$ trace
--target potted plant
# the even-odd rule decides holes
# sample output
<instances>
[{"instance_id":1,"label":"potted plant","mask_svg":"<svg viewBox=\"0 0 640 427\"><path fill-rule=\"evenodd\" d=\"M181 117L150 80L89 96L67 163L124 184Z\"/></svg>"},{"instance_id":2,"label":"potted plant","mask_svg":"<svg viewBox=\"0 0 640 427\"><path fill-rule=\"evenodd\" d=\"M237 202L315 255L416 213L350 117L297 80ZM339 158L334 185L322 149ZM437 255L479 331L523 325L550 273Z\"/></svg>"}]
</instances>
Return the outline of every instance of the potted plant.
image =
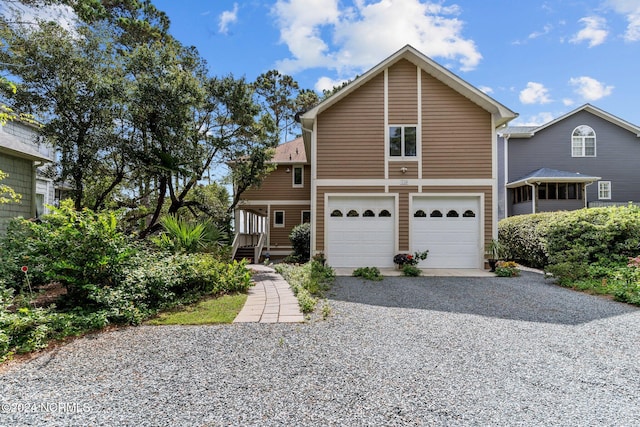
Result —
<instances>
[{"instance_id":1,"label":"potted plant","mask_svg":"<svg viewBox=\"0 0 640 427\"><path fill-rule=\"evenodd\" d=\"M490 268L490 272L495 272L496 266L499 259L502 251L500 243L497 239L492 239L489 243L486 250L487 260L489 264Z\"/></svg>"},{"instance_id":2,"label":"potted plant","mask_svg":"<svg viewBox=\"0 0 640 427\"><path fill-rule=\"evenodd\" d=\"M402 269L406 265L416 266L420 261L426 259L428 255L428 250L421 252L417 251L413 254L402 253L395 255L393 260L396 265L398 269Z\"/></svg>"},{"instance_id":3,"label":"potted plant","mask_svg":"<svg viewBox=\"0 0 640 427\"><path fill-rule=\"evenodd\" d=\"M313 260L319 262L323 266L325 265L326 259L323 252L320 252L313 256Z\"/></svg>"}]
</instances>

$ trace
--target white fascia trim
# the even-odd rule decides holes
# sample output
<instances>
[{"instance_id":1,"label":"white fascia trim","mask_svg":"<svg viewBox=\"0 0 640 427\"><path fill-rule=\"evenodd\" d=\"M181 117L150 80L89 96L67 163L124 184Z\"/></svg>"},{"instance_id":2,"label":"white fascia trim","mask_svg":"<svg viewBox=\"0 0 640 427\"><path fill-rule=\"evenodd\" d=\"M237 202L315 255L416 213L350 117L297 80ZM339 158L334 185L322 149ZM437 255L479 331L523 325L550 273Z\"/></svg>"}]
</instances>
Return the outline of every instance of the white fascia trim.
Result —
<instances>
[{"instance_id":1,"label":"white fascia trim","mask_svg":"<svg viewBox=\"0 0 640 427\"><path fill-rule=\"evenodd\" d=\"M316 187L330 186L333 187L351 187L374 186L386 187L388 192L388 186L494 186L494 179L355 179L351 180L337 179L321 179L316 181Z\"/></svg>"},{"instance_id":2,"label":"white fascia trim","mask_svg":"<svg viewBox=\"0 0 640 427\"><path fill-rule=\"evenodd\" d=\"M509 146L508 144L510 136L508 135L503 136L504 148L503 152L504 160L504 182L499 183L504 189L504 216L506 219L509 215L509 204L508 192L506 184L509 180ZM493 238L497 238L497 236Z\"/></svg>"},{"instance_id":3,"label":"white fascia trim","mask_svg":"<svg viewBox=\"0 0 640 427\"><path fill-rule=\"evenodd\" d=\"M311 161L310 188L311 192L310 209L312 213L311 218L311 237L310 241L311 255L313 256L317 254L316 244L317 224L317 149L317 120L314 120L313 125L313 131L311 135Z\"/></svg>"},{"instance_id":4,"label":"white fascia trim","mask_svg":"<svg viewBox=\"0 0 640 427\"><path fill-rule=\"evenodd\" d=\"M417 108L418 118L417 116L418 126L417 137L419 138L418 143L419 146L417 151L418 163L418 179L423 179L423 169L422 154L423 150L422 129L422 81L421 77L422 75L422 71L421 67L417 66L417 90L418 94L417 99ZM422 193L422 186L419 186L418 191Z\"/></svg>"},{"instance_id":5,"label":"white fascia trim","mask_svg":"<svg viewBox=\"0 0 640 427\"><path fill-rule=\"evenodd\" d=\"M241 205L237 206L241 209L244 206L263 206L267 205L278 206L289 205L293 206L302 205L310 205L312 200L263 200L265 201L259 200L252 200L250 201L244 201Z\"/></svg>"},{"instance_id":6,"label":"white fascia trim","mask_svg":"<svg viewBox=\"0 0 640 427\"><path fill-rule=\"evenodd\" d=\"M498 145L495 119L495 115L491 114L492 126L492 176L492 228L491 232L492 238L497 239L498 233L498 178Z\"/></svg>"},{"instance_id":7,"label":"white fascia trim","mask_svg":"<svg viewBox=\"0 0 640 427\"><path fill-rule=\"evenodd\" d=\"M384 157L384 175L385 179L389 179L389 162L390 158L389 151L390 150L389 143L389 137L390 139L389 130L389 111L388 100L389 96L388 83L388 68L386 68L383 73L384 81L383 85L384 89L384 97L383 101L384 115ZM388 187L385 183L385 192L389 192Z\"/></svg>"}]
</instances>

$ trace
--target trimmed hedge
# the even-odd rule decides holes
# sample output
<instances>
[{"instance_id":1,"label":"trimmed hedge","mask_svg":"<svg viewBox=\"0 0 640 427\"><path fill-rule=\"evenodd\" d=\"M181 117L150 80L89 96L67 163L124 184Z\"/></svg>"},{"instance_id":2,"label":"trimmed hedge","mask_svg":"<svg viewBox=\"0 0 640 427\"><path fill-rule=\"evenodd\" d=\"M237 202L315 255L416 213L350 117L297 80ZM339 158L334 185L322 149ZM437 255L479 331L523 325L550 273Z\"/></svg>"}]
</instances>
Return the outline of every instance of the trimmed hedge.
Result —
<instances>
[{"instance_id":1,"label":"trimmed hedge","mask_svg":"<svg viewBox=\"0 0 640 427\"><path fill-rule=\"evenodd\" d=\"M499 224L499 240L506 258L516 260L531 267L542 268L565 263L586 265L603 260L614 263L626 263L629 257L636 257L640 251L640 208L632 206L624 207L591 208L572 211L566 211L514 216L501 220Z\"/></svg>"},{"instance_id":2,"label":"trimmed hedge","mask_svg":"<svg viewBox=\"0 0 640 427\"><path fill-rule=\"evenodd\" d=\"M534 268L541 268L548 264L549 255L547 245L547 238L551 224L567 212L550 212L527 215L521 215L505 218L499 222L498 231L498 238L503 256Z\"/></svg>"}]
</instances>

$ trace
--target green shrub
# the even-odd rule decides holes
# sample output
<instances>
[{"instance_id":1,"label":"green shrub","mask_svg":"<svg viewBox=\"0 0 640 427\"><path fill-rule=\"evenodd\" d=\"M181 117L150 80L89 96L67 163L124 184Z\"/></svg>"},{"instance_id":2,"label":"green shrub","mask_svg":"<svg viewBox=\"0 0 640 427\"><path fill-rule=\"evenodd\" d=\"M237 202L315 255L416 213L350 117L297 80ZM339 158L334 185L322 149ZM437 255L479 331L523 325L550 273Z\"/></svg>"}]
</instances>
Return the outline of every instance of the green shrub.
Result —
<instances>
[{"instance_id":1,"label":"green shrub","mask_svg":"<svg viewBox=\"0 0 640 427\"><path fill-rule=\"evenodd\" d=\"M165 232L156 237L152 238L152 241L163 250L174 252L185 252L189 253L202 252L212 252L217 253L224 247L228 239L227 234L222 231L213 223L209 221L199 222L191 222L181 219L174 215L168 215L159 220Z\"/></svg>"},{"instance_id":2,"label":"green shrub","mask_svg":"<svg viewBox=\"0 0 640 427\"><path fill-rule=\"evenodd\" d=\"M362 267L354 270L355 271L351 274L355 277L361 277L367 280L378 281L383 280L383 276L381 275L380 270L376 267Z\"/></svg>"},{"instance_id":3,"label":"green shrub","mask_svg":"<svg viewBox=\"0 0 640 427\"><path fill-rule=\"evenodd\" d=\"M603 208L582 209L557 218L550 226L548 236L549 264L555 264L563 262L589 264L603 260L613 262L626 263L627 258L636 256L640 246L640 208L634 207L609 207Z\"/></svg>"},{"instance_id":4,"label":"green shrub","mask_svg":"<svg viewBox=\"0 0 640 427\"><path fill-rule=\"evenodd\" d=\"M28 267L31 281L34 287L53 281L61 283L67 290L66 299L76 305L91 304L88 295L93 286L110 286L123 279L123 271L130 259L137 251L137 245L118 230L116 216L114 212L96 213L86 209L75 212L72 202L68 200L62 203L60 208L51 207L52 213L44 216L40 223L21 220L12 221L2 242L3 251L2 255L8 259L0 274L8 283L16 283L21 291L24 278L20 268L23 264Z\"/></svg>"},{"instance_id":5,"label":"green shrub","mask_svg":"<svg viewBox=\"0 0 640 427\"><path fill-rule=\"evenodd\" d=\"M422 273L421 269L413 265L409 264L405 264L402 268L403 275L406 276L413 277L417 277L421 275Z\"/></svg>"},{"instance_id":6,"label":"green shrub","mask_svg":"<svg viewBox=\"0 0 640 427\"><path fill-rule=\"evenodd\" d=\"M314 310L317 303L317 298L323 296L324 292L329 289L335 278L335 273L329 266L325 266L320 262L314 260L303 265L279 264L275 266L276 271L284 277L291 287L298 300L299 305L303 313L308 313Z\"/></svg>"},{"instance_id":7,"label":"green shrub","mask_svg":"<svg viewBox=\"0 0 640 427\"><path fill-rule=\"evenodd\" d=\"M514 277L519 275L520 271L517 264L512 261L501 261L497 263L495 271L496 276L501 277Z\"/></svg>"},{"instance_id":8,"label":"green shrub","mask_svg":"<svg viewBox=\"0 0 640 427\"><path fill-rule=\"evenodd\" d=\"M310 258L310 238L311 228L310 223L305 223L296 226L293 228L289 236L291 242L293 247L293 255L299 258L299 262L307 262Z\"/></svg>"},{"instance_id":9,"label":"green shrub","mask_svg":"<svg viewBox=\"0 0 640 427\"><path fill-rule=\"evenodd\" d=\"M507 259L516 260L528 266L536 268L543 268L548 262L547 236L549 231L549 226L558 218L567 213L564 212L549 212L529 215L520 215L506 218L500 221L498 227L498 240L500 243L501 256Z\"/></svg>"}]
</instances>

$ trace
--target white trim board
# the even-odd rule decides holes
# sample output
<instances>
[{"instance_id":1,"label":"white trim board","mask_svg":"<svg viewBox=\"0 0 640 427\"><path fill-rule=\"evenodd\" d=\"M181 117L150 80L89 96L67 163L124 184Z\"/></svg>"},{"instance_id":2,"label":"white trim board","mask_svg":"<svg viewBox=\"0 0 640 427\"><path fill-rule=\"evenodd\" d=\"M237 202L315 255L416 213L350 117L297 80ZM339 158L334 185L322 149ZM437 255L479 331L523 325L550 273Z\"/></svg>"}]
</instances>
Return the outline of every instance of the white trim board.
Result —
<instances>
[{"instance_id":1,"label":"white trim board","mask_svg":"<svg viewBox=\"0 0 640 427\"><path fill-rule=\"evenodd\" d=\"M387 179L354 179L350 180L340 179L319 179L315 182L317 187L351 187L378 186L382 187L393 186L397 187L404 186L441 186L445 187L456 186L488 186L490 187L494 185L494 180L490 178L485 179Z\"/></svg>"}]
</instances>

